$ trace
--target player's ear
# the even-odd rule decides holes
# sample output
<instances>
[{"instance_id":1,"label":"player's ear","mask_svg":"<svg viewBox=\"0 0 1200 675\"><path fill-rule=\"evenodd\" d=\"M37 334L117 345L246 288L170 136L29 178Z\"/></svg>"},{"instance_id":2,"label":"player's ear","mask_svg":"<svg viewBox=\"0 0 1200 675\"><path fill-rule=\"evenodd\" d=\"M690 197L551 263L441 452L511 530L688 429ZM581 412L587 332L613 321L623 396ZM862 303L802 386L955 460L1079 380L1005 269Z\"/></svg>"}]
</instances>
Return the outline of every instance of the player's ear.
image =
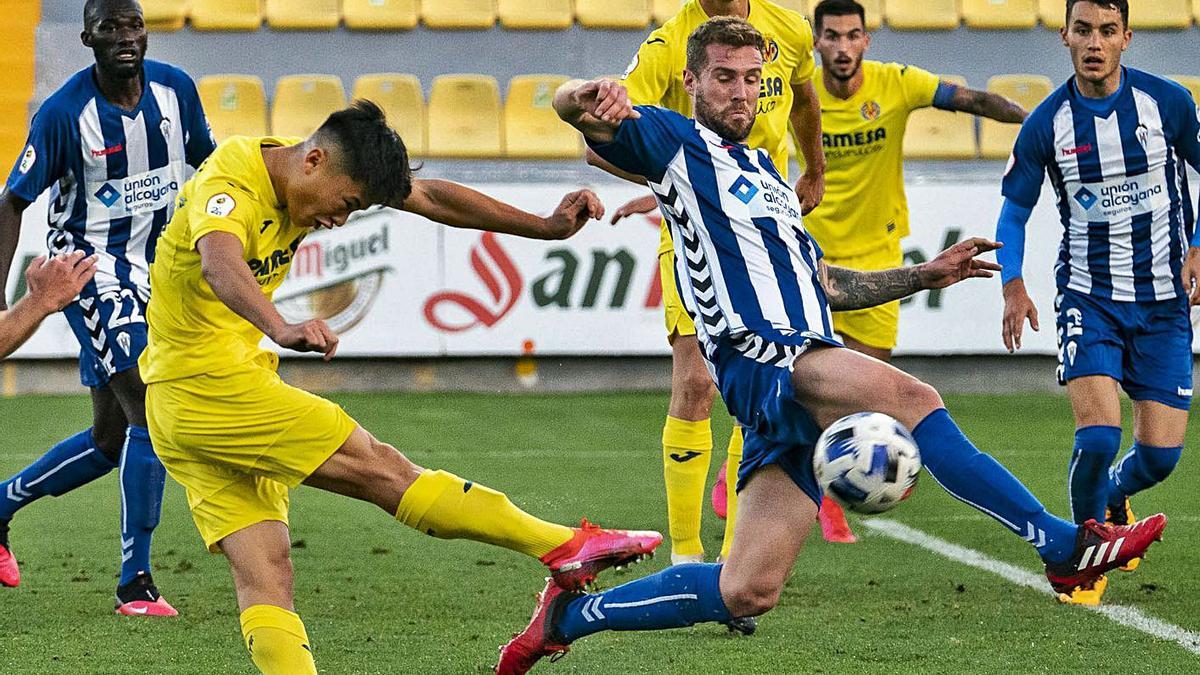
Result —
<instances>
[{"instance_id":1,"label":"player's ear","mask_svg":"<svg viewBox=\"0 0 1200 675\"><path fill-rule=\"evenodd\" d=\"M695 95L696 75L689 69L685 68L683 72L683 79L685 90L689 95Z\"/></svg>"},{"instance_id":2,"label":"player's ear","mask_svg":"<svg viewBox=\"0 0 1200 675\"><path fill-rule=\"evenodd\" d=\"M1068 38L1068 27L1059 28L1060 36L1063 45L1069 47Z\"/></svg>"},{"instance_id":3,"label":"player's ear","mask_svg":"<svg viewBox=\"0 0 1200 675\"><path fill-rule=\"evenodd\" d=\"M85 30L80 33L80 38L81 42L85 47L92 48L93 44L91 31Z\"/></svg>"},{"instance_id":4,"label":"player's ear","mask_svg":"<svg viewBox=\"0 0 1200 675\"><path fill-rule=\"evenodd\" d=\"M319 146L314 146L305 153L304 160L305 175L311 174L316 170L329 161L329 153L323 148Z\"/></svg>"}]
</instances>

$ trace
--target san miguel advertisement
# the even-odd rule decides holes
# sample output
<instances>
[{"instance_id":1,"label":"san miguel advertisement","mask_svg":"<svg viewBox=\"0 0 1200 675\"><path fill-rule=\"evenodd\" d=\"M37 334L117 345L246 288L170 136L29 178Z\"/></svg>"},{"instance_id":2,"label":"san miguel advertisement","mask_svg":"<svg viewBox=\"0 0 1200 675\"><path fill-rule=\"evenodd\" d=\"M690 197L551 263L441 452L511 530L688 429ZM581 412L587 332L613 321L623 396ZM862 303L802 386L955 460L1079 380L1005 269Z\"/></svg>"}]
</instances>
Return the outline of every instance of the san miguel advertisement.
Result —
<instances>
[{"instance_id":1,"label":"san miguel advertisement","mask_svg":"<svg viewBox=\"0 0 1200 675\"><path fill-rule=\"evenodd\" d=\"M340 230L314 232L298 247L287 279L274 296L278 309L290 321L321 318L342 336L339 355L364 357L509 356L530 352L543 355L666 355L657 257L659 230L657 215L635 216L614 225L594 221L568 241L531 241L516 237L440 226L412 214L380 209L359 215ZM919 293L902 305L899 354L1002 354L1000 283L996 279L971 281L943 291ZM965 237L993 234L1000 203L997 186L988 183L910 185L908 190L913 234L904 243L907 262L918 264ZM1053 266L1062 229L1048 191L1028 227L1024 277L1040 310L1041 332L1025 331L1024 353L1055 354ZM547 215L576 184L483 184L475 188L532 212ZM78 349L64 319L52 316L16 357L72 357ZM43 252L46 232L44 201L28 209L15 266ZM610 212L643 192L637 186L609 183L594 187ZM15 269L6 288L10 299L21 292L21 276Z\"/></svg>"}]
</instances>

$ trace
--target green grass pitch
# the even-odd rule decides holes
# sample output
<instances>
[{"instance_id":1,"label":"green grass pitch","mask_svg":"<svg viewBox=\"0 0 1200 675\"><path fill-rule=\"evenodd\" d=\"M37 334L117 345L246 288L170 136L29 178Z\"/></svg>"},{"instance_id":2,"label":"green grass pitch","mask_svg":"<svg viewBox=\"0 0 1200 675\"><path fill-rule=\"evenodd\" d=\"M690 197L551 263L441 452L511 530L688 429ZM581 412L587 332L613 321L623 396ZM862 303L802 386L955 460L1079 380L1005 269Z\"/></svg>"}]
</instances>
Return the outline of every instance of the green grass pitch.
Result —
<instances>
[{"instance_id":1,"label":"green grass pitch","mask_svg":"<svg viewBox=\"0 0 1200 675\"><path fill-rule=\"evenodd\" d=\"M753 638L735 638L714 624L653 634L609 633L582 640L567 658L535 673L1200 673L1200 656L1163 641L919 548L871 534L859 523L860 545L827 545L815 534L800 559L779 608L764 618ZM297 606L308 628L322 673L488 673L499 645L525 624L544 575L536 561L471 542L442 542L411 532L371 506L302 487L291 496ZM119 556L117 480L112 475L63 498L43 500L17 515L11 536L24 573L20 589L0 589L0 673L251 673L254 669L241 643L235 599L224 559L204 552L179 487L169 481L155 548L155 578L183 616L173 621L114 617L111 598ZM515 502L539 516L567 523L586 516L608 526L666 529L659 442L665 394L517 396L372 394L335 396L363 425L425 466L443 468L506 492ZM1162 510L1171 518L1165 537L1138 572L1113 575L1106 599L1192 631L1200 631L1200 522L1196 509L1200 464L1188 451L1171 481L1135 501L1139 514ZM1038 395L950 397L949 408L975 442L1013 469L1055 512L1067 513L1065 477L1072 437L1069 406L1064 398ZM1032 571L1040 571L1034 552L1004 528L949 497L926 475L912 500L884 516ZM84 397L26 397L0 400L0 474L8 476L58 440L89 424L90 406ZM601 580L609 585L663 568L668 558L665 544L659 557L622 575L607 572ZM710 555L718 553L722 524L706 509L703 536ZM714 475L720 464L730 421L716 419Z\"/></svg>"}]
</instances>

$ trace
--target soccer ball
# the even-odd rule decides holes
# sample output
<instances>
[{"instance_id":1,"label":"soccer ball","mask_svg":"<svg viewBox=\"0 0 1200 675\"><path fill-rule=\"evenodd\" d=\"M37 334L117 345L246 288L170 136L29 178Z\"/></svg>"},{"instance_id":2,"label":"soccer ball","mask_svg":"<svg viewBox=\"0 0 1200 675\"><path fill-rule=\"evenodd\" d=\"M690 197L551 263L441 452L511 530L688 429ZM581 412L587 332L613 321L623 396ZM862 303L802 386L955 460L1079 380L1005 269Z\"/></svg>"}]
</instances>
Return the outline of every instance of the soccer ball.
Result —
<instances>
[{"instance_id":1,"label":"soccer ball","mask_svg":"<svg viewBox=\"0 0 1200 675\"><path fill-rule=\"evenodd\" d=\"M881 413L864 412L847 416L835 422L824 431L816 443L813 461L815 473L823 489L851 510L862 513L878 513L888 510L908 497L915 487L922 464L916 443L907 429L892 417Z\"/></svg>"}]
</instances>

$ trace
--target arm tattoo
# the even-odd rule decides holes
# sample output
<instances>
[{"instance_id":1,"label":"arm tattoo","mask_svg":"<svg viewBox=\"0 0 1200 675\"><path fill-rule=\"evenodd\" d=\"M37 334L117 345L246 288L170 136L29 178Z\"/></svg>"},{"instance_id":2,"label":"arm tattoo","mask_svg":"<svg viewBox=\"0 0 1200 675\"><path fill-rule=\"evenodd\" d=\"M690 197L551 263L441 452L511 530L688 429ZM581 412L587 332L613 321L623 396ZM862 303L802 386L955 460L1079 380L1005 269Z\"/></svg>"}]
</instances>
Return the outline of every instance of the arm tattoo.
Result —
<instances>
[{"instance_id":1,"label":"arm tattoo","mask_svg":"<svg viewBox=\"0 0 1200 675\"><path fill-rule=\"evenodd\" d=\"M953 102L956 108L961 111L985 117L1005 123L1021 123L1027 114L1020 106L1005 97L989 92L976 90L965 87L958 87Z\"/></svg>"},{"instance_id":2,"label":"arm tattoo","mask_svg":"<svg viewBox=\"0 0 1200 675\"><path fill-rule=\"evenodd\" d=\"M823 284L831 309L835 311L857 310L872 307L903 298L922 290L917 267L912 266L874 272L865 272L824 264Z\"/></svg>"}]
</instances>

